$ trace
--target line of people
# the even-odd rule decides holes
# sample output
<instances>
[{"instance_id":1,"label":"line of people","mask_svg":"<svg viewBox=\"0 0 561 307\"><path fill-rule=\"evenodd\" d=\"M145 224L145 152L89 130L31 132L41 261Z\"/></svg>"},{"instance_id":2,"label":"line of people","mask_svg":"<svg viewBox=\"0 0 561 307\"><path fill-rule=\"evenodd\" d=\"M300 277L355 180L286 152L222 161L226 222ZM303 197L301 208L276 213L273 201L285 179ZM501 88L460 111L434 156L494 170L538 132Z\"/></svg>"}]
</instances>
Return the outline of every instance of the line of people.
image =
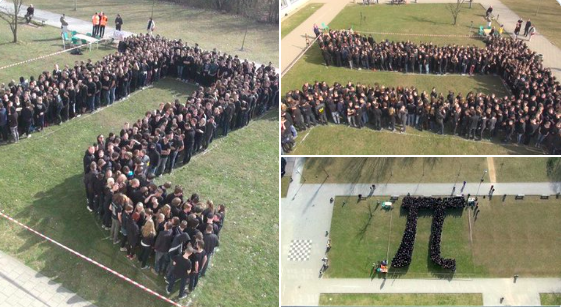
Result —
<instances>
[{"instance_id":1,"label":"line of people","mask_svg":"<svg viewBox=\"0 0 561 307\"><path fill-rule=\"evenodd\" d=\"M198 45L188 46L180 40L170 40L163 37L140 34L128 37L119 43L119 52L108 55L99 61L75 61L74 66L66 65L63 69L56 64L52 72L44 71L36 78L32 76L28 80L21 76L18 82L13 81L0 85L0 142L19 142L20 133L29 136L35 131L42 131L46 126L59 124L88 112L93 112L116 101L126 98L133 92L143 88L167 76L180 78L186 81L201 85L196 95L190 98L200 111L212 114L219 106L220 120L215 117L215 122L219 124L223 135L227 135L228 130L241 127L248 123L250 119L270 109L278 99L279 77L272 65L259 65L222 52L201 50ZM208 105L200 106L203 101Z\"/></svg>"},{"instance_id":2,"label":"line of people","mask_svg":"<svg viewBox=\"0 0 561 307\"><path fill-rule=\"evenodd\" d=\"M285 94L282 108L283 116L281 125L283 150L289 152L294 144L294 138L298 130L304 130L314 125L332 123L361 128L368 125L377 130L386 129L393 131L399 128L400 132L405 132L408 127L414 127L420 130L430 130L440 134L447 133L477 140L486 138L509 143L514 142L541 148L552 154L561 152L561 114L558 110L561 106L561 87L549 69L543 67L537 54L528 49L524 42L507 38L491 39L486 49L493 54L492 65L483 71L495 71L500 76L513 95L502 97L492 94L470 92L465 95L450 90L447 95L437 92L435 87L430 93L420 91L413 87L388 87L381 85L370 86L349 82L345 84L336 83L329 85L325 82L305 83L300 90L292 90Z\"/></svg>"}]
</instances>

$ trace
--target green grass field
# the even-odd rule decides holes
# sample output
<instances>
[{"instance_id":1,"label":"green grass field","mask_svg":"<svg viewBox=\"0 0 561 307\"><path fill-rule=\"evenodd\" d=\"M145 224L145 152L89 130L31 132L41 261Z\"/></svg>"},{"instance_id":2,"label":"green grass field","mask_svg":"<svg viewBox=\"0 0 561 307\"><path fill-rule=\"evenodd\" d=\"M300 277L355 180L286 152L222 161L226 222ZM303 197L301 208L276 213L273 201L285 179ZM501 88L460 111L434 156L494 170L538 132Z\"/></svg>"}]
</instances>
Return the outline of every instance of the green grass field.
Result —
<instances>
[{"instance_id":1,"label":"green grass field","mask_svg":"<svg viewBox=\"0 0 561 307\"><path fill-rule=\"evenodd\" d=\"M443 258L456 258L457 268L454 277L507 277L517 274L536 277L546 277L561 276L561 260L557 256L561 251L561 230L557 226L557 219L561 214L561 207L555 199L541 200L537 197L527 197L522 202L509 198L504 202L495 196L491 201L480 199L480 208L481 212L475 221L470 210L450 210L444 224L441 249ZM339 196L335 200L330 234L333 246L329 254L331 265L325 275L331 278L366 278L370 276L373 263L383 259L391 260L397 251L405 228L406 212L401 210L401 199L396 202L392 211L386 211L377 206L377 201L388 200L388 196L372 197L357 204L355 196ZM390 269L389 275L405 278L451 277L450 273L435 266L428 257L429 238L432 219L430 211L422 210L419 215L416 239L412 262L409 267L400 269ZM472 242L470 242L470 220L472 224ZM370 208L373 214L371 220L369 212Z\"/></svg>"},{"instance_id":2,"label":"green grass field","mask_svg":"<svg viewBox=\"0 0 561 307\"><path fill-rule=\"evenodd\" d=\"M156 25L155 34L159 34L171 39L182 39L191 45L198 43L204 49L215 49L255 61L266 64L270 61L278 68L279 62L278 25L255 22L240 16L225 14L212 10L204 10L164 1L156 1L153 14ZM129 0L123 1L113 0L77 1L77 11L73 11L75 0L52 1L48 0L33 1L34 6L39 9L60 13L66 13L67 16L90 21L94 12L103 11L109 18L108 25L114 27L115 14L120 13L124 21L123 30L135 33L145 33L148 20L152 12L153 0ZM240 51L246 30L247 34L243 51Z\"/></svg>"},{"instance_id":3,"label":"green grass field","mask_svg":"<svg viewBox=\"0 0 561 307\"><path fill-rule=\"evenodd\" d=\"M540 293L541 303L542 306L557 306L561 305L561 293Z\"/></svg>"},{"instance_id":4,"label":"green grass field","mask_svg":"<svg viewBox=\"0 0 561 307\"><path fill-rule=\"evenodd\" d=\"M0 67L11 64L35 58L41 55L45 55L57 52L63 50L60 34L60 29L48 26L42 26L38 27L24 24L19 25L18 35L19 39L17 44L11 43L12 39L12 35L5 23L0 23L0 50L2 50L2 57L0 57ZM92 48L91 52L85 49L82 55L72 55L68 53L63 53L31 62L0 70L0 83L9 83L12 79L19 83L19 77L24 76L27 80L31 76L37 77L43 70L52 71L55 64L59 64L59 68L64 68L64 65L74 66L74 62L90 59L94 62L102 58L106 55L116 52L115 48L101 44L98 49Z\"/></svg>"},{"instance_id":5,"label":"green grass field","mask_svg":"<svg viewBox=\"0 0 561 307\"><path fill-rule=\"evenodd\" d=\"M198 289L189 297L194 301L192 306L275 306L278 302L278 176L270 176L278 172L277 121L278 113L272 112L243 129L231 133L228 137L215 140L205 155L196 155L189 165L159 179L158 183L169 181L183 185L187 194L198 192L202 198L227 205L228 214L221 237L221 246L213 267ZM163 80L154 88L135 93L126 101L118 103L90 116L83 116L60 126L50 127L17 144L0 147L0 192L0 209L33 228L164 295L164 281L148 272L140 270L136 262L130 262L106 237L108 233L101 229L85 207L85 195L82 180L82 159L85 148L101 133L105 134L120 128L125 121L136 120L163 101L172 101L175 96L183 100L193 87L171 80ZM4 236L0 248L35 269L100 307L121 306L170 306L55 246L2 219L0 229Z\"/></svg>"},{"instance_id":6,"label":"green grass field","mask_svg":"<svg viewBox=\"0 0 561 307\"><path fill-rule=\"evenodd\" d=\"M289 187L291 179L291 176L289 175L285 175L281 180L281 196L282 198L286 197Z\"/></svg>"},{"instance_id":7,"label":"green grass field","mask_svg":"<svg viewBox=\"0 0 561 307\"><path fill-rule=\"evenodd\" d=\"M445 4L421 4L400 6L386 5L374 5L367 7L360 5L349 5L336 16L329 24L330 29L351 29L366 34L373 32L407 34L403 35L372 34L376 41L387 39L397 41L410 40L414 42L425 41L431 41L436 44L445 44L476 45L483 48L484 44L479 38L465 37L460 37L476 34L480 25L486 26L485 15L485 9L476 2L470 10L467 3L458 18L457 24L453 26L453 19ZM419 36L435 34L458 35L458 37L437 37ZM470 27L473 20L473 26L470 33Z\"/></svg>"},{"instance_id":8,"label":"green grass field","mask_svg":"<svg viewBox=\"0 0 561 307\"><path fill-rule=\"evenodd\" d=\"M345 125L329 125L327 126L317 126L305 131L301 131L296 139L296 147L288 154L295 155L312 155L319 154L342 155L350 154L357 155L386 155L390 154L401 155L465 155L469 154L478 155L510 155L519 154L532 155L544 153L530 146L519 146L515 144L506 144L496 141L474 141L451 135L439 135L429 131L420 131L408 127L406 133L392 132L388 130L377 131L368 127L361 129L351 128Z\"/></svg>"},{"instance_id":9,"label":"green grass field","mask_svg":"<svg viewBox=\"0 0 561 307\"><path fill-rule=\"evenodd\" d=\"M479 306L483 304L482 294L320 294L320 305L327 306L333 305L346 306L433 306L442 305Z\"/></svg>"},{"instance_id":10,"label":"green grass field","mask_svg":"<svg viewBox=\"0 0 561 307\"><path fill-rule=\"evenodd\" d=\"M561 25L558 21L561 14L561 8L558 2L554 0L501 0L501 2L513 11L525 21L529 18L531 19L533 25L535 25L540 34L544 35L548 40L558 47L561 47L561 37L558 35L561 30Z\"/></svg>"},{"instance_id":11,"label":"green grass field","mask_svg":"<svg viewBox=\"0 0 561 307\"><path fill-rule=\"evenodd\" d=\"M489 166L486 158L432 157L425 158L417 157L358 157L354 158L326 157L322 158L308 157L305 162L303 176L307 183L330 183L413 183L421 182L426 183L461 182L478 182L483 174L484 170L488 170ZM548 158L529 158L495 157L494 162L496 177L496 182L561 182L561 159L552 157ZM484 178L487 183L489 180L489 174L485 174ZM326 180L326 171L330 176Z\"/></svg>"},{"instance_id":12,"label":"green grass field","mask_svg":"<svg viewBox=\"0 0 561 307\"><path fill-rule=\"evenodd\" d=\"M283 38L287 35L319 9L325 4L321 3L310 3L305 6L299 9L293 14L285 18L281 22L281 38Z\"/></svg>"},{"instance_id":13,"label":"green grass field","mask_svg":"<svg viewBox=\"0 0 561 307\"><path fill-rule=\"evenodd\" d=\"M384 157L359 157L355 158L329 157L319 158L309 157L305 160L303 175L307 183L326 183L415 183L419 182L426 183L459 182L478 182L487 167L487 162L485 158L454 158L432 157L427 158L413 157L399 157L394 158ZM489 177L486 173L484 178L488 183ZM326 180L326 171L330 176Z\"/></svg>"}]
</instances>

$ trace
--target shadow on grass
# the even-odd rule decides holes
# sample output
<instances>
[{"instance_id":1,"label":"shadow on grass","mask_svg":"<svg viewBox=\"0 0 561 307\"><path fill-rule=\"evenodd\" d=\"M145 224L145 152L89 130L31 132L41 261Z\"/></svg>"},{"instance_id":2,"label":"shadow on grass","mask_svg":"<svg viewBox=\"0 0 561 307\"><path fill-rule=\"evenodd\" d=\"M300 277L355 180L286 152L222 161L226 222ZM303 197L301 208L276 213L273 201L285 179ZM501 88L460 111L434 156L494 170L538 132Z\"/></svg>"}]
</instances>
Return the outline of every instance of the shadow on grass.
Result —
<instances>
[{"instance_id":1,"label":"shadow on grass","mask_svg":"<svg viewBox=\"0 0 561 307\"><path fill-rule=\"evenodd\" d=\"M164 293L163 282L155 276L149 275L140 270L139 262L127 260L123 253L119 252L118 245L113 245L111 240L106 240L109 232L101 229L100 223L94 215L86 210L85 196L81 173L66 178L64 182L48 190L35 195L35 200L27 211L20 213L13 218L24 223L31 228L84 255L160 293ZM122 297L122 300L139 303L144 300L151 306L167 306L148 295L142 294L129 284L59 247L24 229L15 231L19 237L25 238L25 243L17 250L17 254L24 254L28 257L36 258L30 261L41 265L39 273L52 279L52 283L59 283L71 291L97 304L108 305L117 297ZM65 301L70 304L82 301L79 296L75 295ZM61 286L56 290L61 293L66 290ZM154 262L152 257L148 263ZM36 253L31 257L29 253Z\"/></svg>"}]
</instances>

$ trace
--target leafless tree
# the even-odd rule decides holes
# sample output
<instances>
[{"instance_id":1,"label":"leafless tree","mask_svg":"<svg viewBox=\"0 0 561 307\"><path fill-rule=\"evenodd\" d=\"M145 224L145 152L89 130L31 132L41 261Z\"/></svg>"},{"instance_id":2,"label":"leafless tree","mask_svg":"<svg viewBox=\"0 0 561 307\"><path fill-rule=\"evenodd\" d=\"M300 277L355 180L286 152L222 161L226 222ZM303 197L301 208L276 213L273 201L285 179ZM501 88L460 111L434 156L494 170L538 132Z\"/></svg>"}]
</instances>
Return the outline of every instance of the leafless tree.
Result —
<instances>
[{"instance_id":1,"label":"leafless tree","mask_svg":"<svg viewBox=\"0 0 561 307\"><path fill-rule=\"evenodd\" d=\"M17 33L18 27L18 15L20 14L21 6L24 0L12 0L13 4L13 10L10 8L0 8L0 19L4 20L8 24L13 35L13 43L17 43L18 39Z\"/></svg>"},{"instance_id":2,"label":"leafless tree","mask_svg":"<svg viewBox=\"0 0 561 307\"><path fill-rule=\"evenodd\" d=\"M453 25L456 25L457 23L457 19L462 10L465 9L464 3L465 3L470 0L456 0L456 2L447 4L447 9L451 14L453 18Z\"/></svg>"}]
</instances>

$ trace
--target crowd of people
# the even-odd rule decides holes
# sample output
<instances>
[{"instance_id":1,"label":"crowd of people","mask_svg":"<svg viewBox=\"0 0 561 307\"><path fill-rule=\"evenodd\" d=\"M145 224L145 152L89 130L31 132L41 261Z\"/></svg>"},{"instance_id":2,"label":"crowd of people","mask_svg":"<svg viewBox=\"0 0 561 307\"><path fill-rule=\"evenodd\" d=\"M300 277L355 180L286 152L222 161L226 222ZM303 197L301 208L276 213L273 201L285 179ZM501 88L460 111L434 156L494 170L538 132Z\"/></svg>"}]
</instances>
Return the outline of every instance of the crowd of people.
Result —
<instances>
[{"instance_id":1,"label":"crowd of people","mask_svg":"<svg viewBox=\"0 0 561 307\"><path fill-rule=\"evenodd\" d=\"M109 231L114 244L120 244L120 250L124 252L129 260L138 260L142 269L149 269L148 260L154 253L154 265L151 271L157 275L163 275L169 285L166 289L168 295L172 292L176 281L180 280L179 297L183 298L197 286L199 278L204 276L216 249L219 245L219 235L225 219L226 209L224 205L216 205L210 200L203 202L196 192L189 197L184 194L184 187L167 182L160 186L154 183L154 175L147 172L149 160L136 155L140 151L134 148L137 144L115 146L98 137L97 151L94 146L88 148L83 158L84 180L87 197L87 209L92 212L101 220L102 228ZM120 154L115 151L110 156L104 155L105 151L110 152L114 149L121 150ZM124 130L124 134L134 132L132 128Z\"/></svg>"},{"instance_id":2,"label":"crowd of people","mask_svg":"<svg viewBox=\"0 0 561 307\"><path fill-rule=\"evenodd\" d=\"M288 153L292 148L296 132L320 124L345 124L351 127L363 128L367 124L377 130L386 129L403 132L409 127L441 134L448 133L475 140L490 139L507 143L513 142L545 149L551 154L560 153L561 146L561 92L559 83L548 68L544 68L537 54L529 49L523 41L507 38L490 38L486 48L451 46L439 47L429 44L415 45L407 42L374 44L380 48L365 57L375 60L363 62L360 57L341 57L341 66L357 60L352 66L377 65L383 69L401 69L412 72L418 65L420 71L479 72L499 75L511 91L512 95L503 97L492 94L470 92L464 95L450 90L447 94L439 93L434 87L430 93L421 92L414 87L388 87L381 85L369 86L350 82L346 84L336 83L329 85L325 82L305 83L301 89L292 90L285 94L282 107L283 115L281 127L283 150ZM348 33L344 36L336 36L330 44L322 42L324 50L338 45L347 46L351 40L356 45L371 46L368 38L348 32L334 32L332 33ZM360 50L355 45L352 50Z\"/></svg>"},{"instance_id":3,"label":"crowd of people","mask_svg":"<svg viewBox=\"0 0 561 307\"><path fill-rule=\"evenodd\" d=\"M408 211L406 226L399 249L391 262L392 268L400 268L408 266L411 262L414 247L419 210L433 210L433 220L431 228L430 243L430 259L437 265L447 270L456 271L456 265L455 259L441 258L441 239L442 229L446 215L446 209L457 209L464 208L467 203L465 197L436 198L430 197L417 197L405 196L402 202L402 208Z\"/></svg>"},{"instance_id":4,"label":"crowd of people","mask_svg":"<svg viewBox=\"0 0 561 307\"><path fill-rule=\"evenodd\" d=\"M21 134L29 137L33 131L42 131L45 126L58 125L86 113L90 113L127 97L133 92L143 88L167 76L198 84L199 88L190 96L184 104L176 102L172 108L164 105L166 114L159 114L157 121L164 120L166 126L162 127L163 122L158 122L157 126L164 129L167 134L172 126L183 131L188 125L198 136L201 146L208 143L218 134L227 135L229 130L245 126L249 121L272 107L278 99L279 76L272 65L261 65L213 50L202 50L198 45L188 46L180 40L170 40L163 37L141 34L128 37L119 43L118 52L105 56L101 61L76 61L74 66L66 65L62 68L55 64L53 71L44 71L36 78L32 76L28 79L21 77L17 83L14 79L9 83L0 85L0 142L18 142Z\"/></svg>"}]
</instances>

